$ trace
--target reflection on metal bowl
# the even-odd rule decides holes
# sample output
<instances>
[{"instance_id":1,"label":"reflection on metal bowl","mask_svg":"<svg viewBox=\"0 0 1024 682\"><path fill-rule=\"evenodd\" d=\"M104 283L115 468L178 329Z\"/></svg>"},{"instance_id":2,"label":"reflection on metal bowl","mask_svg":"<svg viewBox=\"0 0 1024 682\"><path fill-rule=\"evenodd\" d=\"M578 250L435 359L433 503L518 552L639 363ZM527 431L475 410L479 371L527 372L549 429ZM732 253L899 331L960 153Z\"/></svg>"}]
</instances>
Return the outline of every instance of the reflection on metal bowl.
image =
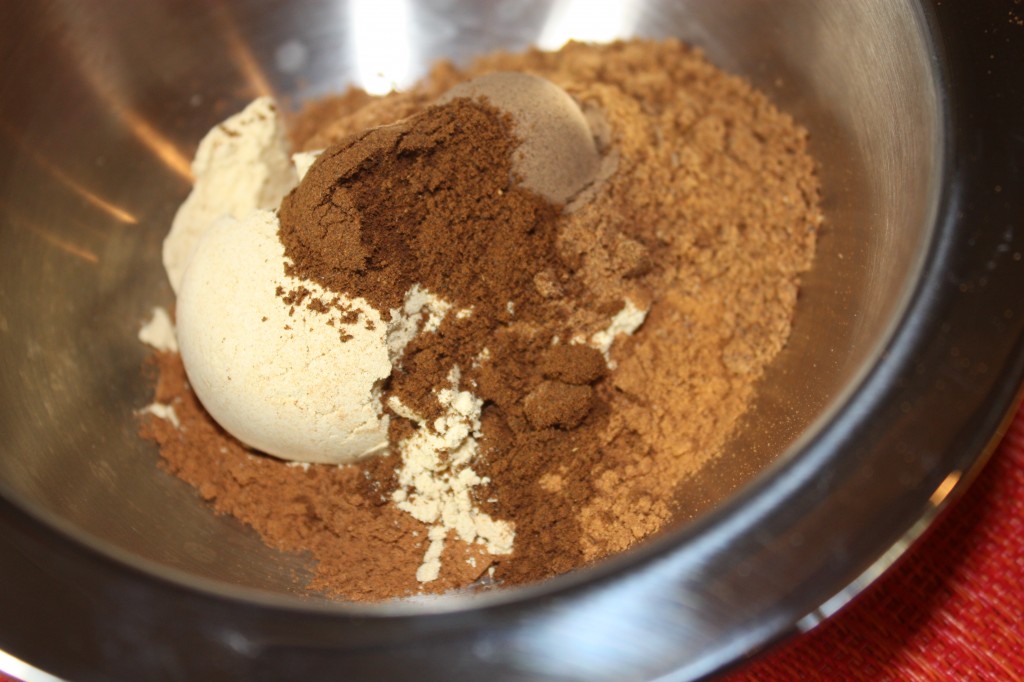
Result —
<instances>
[{"instance_id":1,"label":"reflection on metal bowl","mask_svg":"<svg viewBox=\"0 0 1024 682\"><path fill-rule=\"evenodd\" d=\"M0 82L0 455L0 631L0 650L63 678L332 679L339 675L391 679L495 676L504 679L647 679L675 673L681 680L717 670L834 610L902 552L942 505L968 482L1011 404L1024 372L1024 210L1018 188L1021 94L1009 80L1024 51L1001 9L893 2L611 2L600 8L574 0L515 2L218 2L76 3L53 0L0 8L5 70ZM791 341L766 378L757 404L724 457L708 471L700 498L684 499L678 525L639 548L589 569L532 587L414 604L355 606L301 596L302 560L272 552L233 520L213 516L181 482L157 472L152 447L136 438L132 410L147 401L135 328L152 303L172 300L159 265L159 244L175 208L189 190L191 151L205 129L256 94L270 93L296 103L355 83L374 93L409 84L441 56L460 61L496 48L557 47L567 39L604 40L633 35L680 38L703 46L712 61L751 80L810 130L821 173L829 227L804 288ZM997 44L984 38L994 25L1010 36Z\"/></svg>"}]
</instances>

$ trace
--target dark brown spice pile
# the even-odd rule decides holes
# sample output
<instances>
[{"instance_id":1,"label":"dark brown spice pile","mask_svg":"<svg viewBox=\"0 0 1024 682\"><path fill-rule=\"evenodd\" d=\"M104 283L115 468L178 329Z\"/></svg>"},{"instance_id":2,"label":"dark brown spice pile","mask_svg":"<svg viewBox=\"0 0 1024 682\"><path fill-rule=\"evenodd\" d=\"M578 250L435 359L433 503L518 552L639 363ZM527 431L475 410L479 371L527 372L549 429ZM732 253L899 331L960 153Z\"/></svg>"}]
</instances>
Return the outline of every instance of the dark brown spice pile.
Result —
<instances>
[{"instance_id":1,"label":"dark brown spice pile","mask_svg":"<svg viewBox=\"0 0 1024 682\"><path fill-rule=\"evenodd\" d=\"M446 106L433 107L404 123L370 129L327 149L314 164L303 183L282 202L280 235L291 264L287 274L317 282L330 290L364 298L384 313L401 306L405 292L417 284L465 309L470 307L483 316L509 318L506 307L508 300L521 308L530 307L540 297L532 283L533 270L554 251L559 208L518 187L510 158L517 144L507 116L476 102L459 100Z\"/></svg>"}]
</instances>

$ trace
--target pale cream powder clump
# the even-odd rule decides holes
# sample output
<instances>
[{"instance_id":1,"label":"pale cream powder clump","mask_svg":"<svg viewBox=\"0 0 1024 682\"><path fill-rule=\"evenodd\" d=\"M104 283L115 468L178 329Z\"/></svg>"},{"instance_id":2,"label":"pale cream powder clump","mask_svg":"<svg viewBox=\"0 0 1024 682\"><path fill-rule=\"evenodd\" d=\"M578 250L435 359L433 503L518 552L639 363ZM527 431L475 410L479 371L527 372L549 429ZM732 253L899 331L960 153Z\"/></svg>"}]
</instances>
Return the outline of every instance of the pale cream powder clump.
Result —
<instances>
[{"instance_id":1,"label":"pale cream powder clump","mask_svg":"<svg viewBox=\"0 0 1024 682\"><path fill-rule=\"evenodd\" d=\"M275 210L285 195L298 183L299 175L289 156L284 124L278 115L276 105L270 97L262 97L253 101L243 110L211 129L199 144L192 166L195 181L192 191L178 210L163 246L163 262L173 289L178 293L185 268L199 239L218 219L227 216L242 219L255 210Z\"/></svg>"},{"instance_id":2,"label":"pale cream powder clump","mask_svg":"<svg viewBox=\"0 0 1024 682\"><path fill-rule=\"evenodd\" d=\"M491 555L511 553L514 539L514 530L511 523L494 519L477 508L472 499L472 489L489 481L477 474L470 465L477 454L482 401L469 392L459 390L460 373L456 366L447 377L452 387L436 391L438 401L445 410L443 415L428 423L405 406L395 397L390 398L389 405L397 413L417 423L419 427L415 434L398 443L403 465L398 472L398 488L391 497L398 507L418 520L431 526L428 536L430 543L416 578L423 583L435 580L439 575L444 544L449 532L454 531L460 539L469 544L484 544Z\"/></svg>"},{"instance_id":3,"label":"pale cream powder clump","mask_svg":"<svg viewBox=\"0 0 1024 682\"><path fill-rule=\"evenodd\" d=\"M178 352L178 345L174 325L167 310L161 307L153 307L151 319L142 326L138 334L138 339L144 343L160 351Z\"/></svg>"}]
</instances>

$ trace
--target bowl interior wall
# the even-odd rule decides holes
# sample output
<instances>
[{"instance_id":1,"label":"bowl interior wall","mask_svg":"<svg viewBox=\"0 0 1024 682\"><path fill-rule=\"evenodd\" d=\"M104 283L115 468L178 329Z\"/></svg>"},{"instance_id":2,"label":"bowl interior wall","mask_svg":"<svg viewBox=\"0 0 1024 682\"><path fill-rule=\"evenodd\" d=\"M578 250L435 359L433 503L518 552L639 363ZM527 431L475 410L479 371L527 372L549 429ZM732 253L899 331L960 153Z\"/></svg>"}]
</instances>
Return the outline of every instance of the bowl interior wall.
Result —
<instances>
[{"instance_id":1,"label":"bowl interior wall","mask_svg":"<svg viewBox=\"0 0 1024 682\"><path fill-rule=\"evenodd\" d=\"M156 448L138 439L133 411L148 403L151 388L139 371L147 351L135 338L151 307L173 303L160 263L160 244L178 204L190 189L181 172L204 132L266 86L293 103L340 89L350 82L373 85L374 57L360 52L366 19L343 3L214 3L162 0L143 3L29 3L1 10L13 41L0 86L0 434L0 492L91 543L191 575L279 593L293 593L308 567L304 559L274 553L236 521L213 515L186 484L155 470ZM515 49L565 38L676 37L701 45L716 64L747 77L811 131L813 152L820 161L826 221L814 270L806 278L790 343L771 368L747 424L697 493L683 494L681 522L714 505L751 479L828 416L880 352L914 283L931 234L940 158L941 123L932 56L923 21L912 2L881 0L855 3L785 2L623 2L623 12L587 22L558 21L570 17L574 3L518 2L397 2L405 18L375 39L403 46L404 61L389 64L389 78L405 86L441 56L461 61L497 48ZM301 57L300 71L287 66Z\"/></svg>"}]
</instances>

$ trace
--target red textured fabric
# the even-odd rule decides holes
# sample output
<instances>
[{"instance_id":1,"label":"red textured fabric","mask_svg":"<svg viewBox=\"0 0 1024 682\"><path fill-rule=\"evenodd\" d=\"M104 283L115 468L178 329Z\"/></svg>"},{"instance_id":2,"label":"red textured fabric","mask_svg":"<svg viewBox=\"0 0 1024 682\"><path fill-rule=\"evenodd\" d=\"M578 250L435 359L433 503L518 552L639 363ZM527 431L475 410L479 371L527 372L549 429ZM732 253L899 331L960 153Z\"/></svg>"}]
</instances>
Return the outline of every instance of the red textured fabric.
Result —
<instances>
[{"instance_id":1,"label":"red textured fabric","mask_svg":"<svg viewBox=\"0 0 1024 682\"><path fill-rule=\"evenodd\" d=\"M727 678L727 682L769 682L799 680L909 681L960 680L1024 680L1024 484L1024 406L1021 406L995 454L961 501L954 504L919 545L848 606L820 626Z\"/></svg>"},{"instance_id":2,"label":"red textured fabric","mask_svg":"<svg viewBox=\"0 0 1024 682\"><path fill-rule=\"evenodd\" d=\"M842 611L811 632L792 641L726 678L725 682L789 682L796 680L851 681L1024 680L1024 453L1024 405L988 464L968 491L907 556ZM1 673L0 682L13 682Z\"/></svg>"}]
</instances>

